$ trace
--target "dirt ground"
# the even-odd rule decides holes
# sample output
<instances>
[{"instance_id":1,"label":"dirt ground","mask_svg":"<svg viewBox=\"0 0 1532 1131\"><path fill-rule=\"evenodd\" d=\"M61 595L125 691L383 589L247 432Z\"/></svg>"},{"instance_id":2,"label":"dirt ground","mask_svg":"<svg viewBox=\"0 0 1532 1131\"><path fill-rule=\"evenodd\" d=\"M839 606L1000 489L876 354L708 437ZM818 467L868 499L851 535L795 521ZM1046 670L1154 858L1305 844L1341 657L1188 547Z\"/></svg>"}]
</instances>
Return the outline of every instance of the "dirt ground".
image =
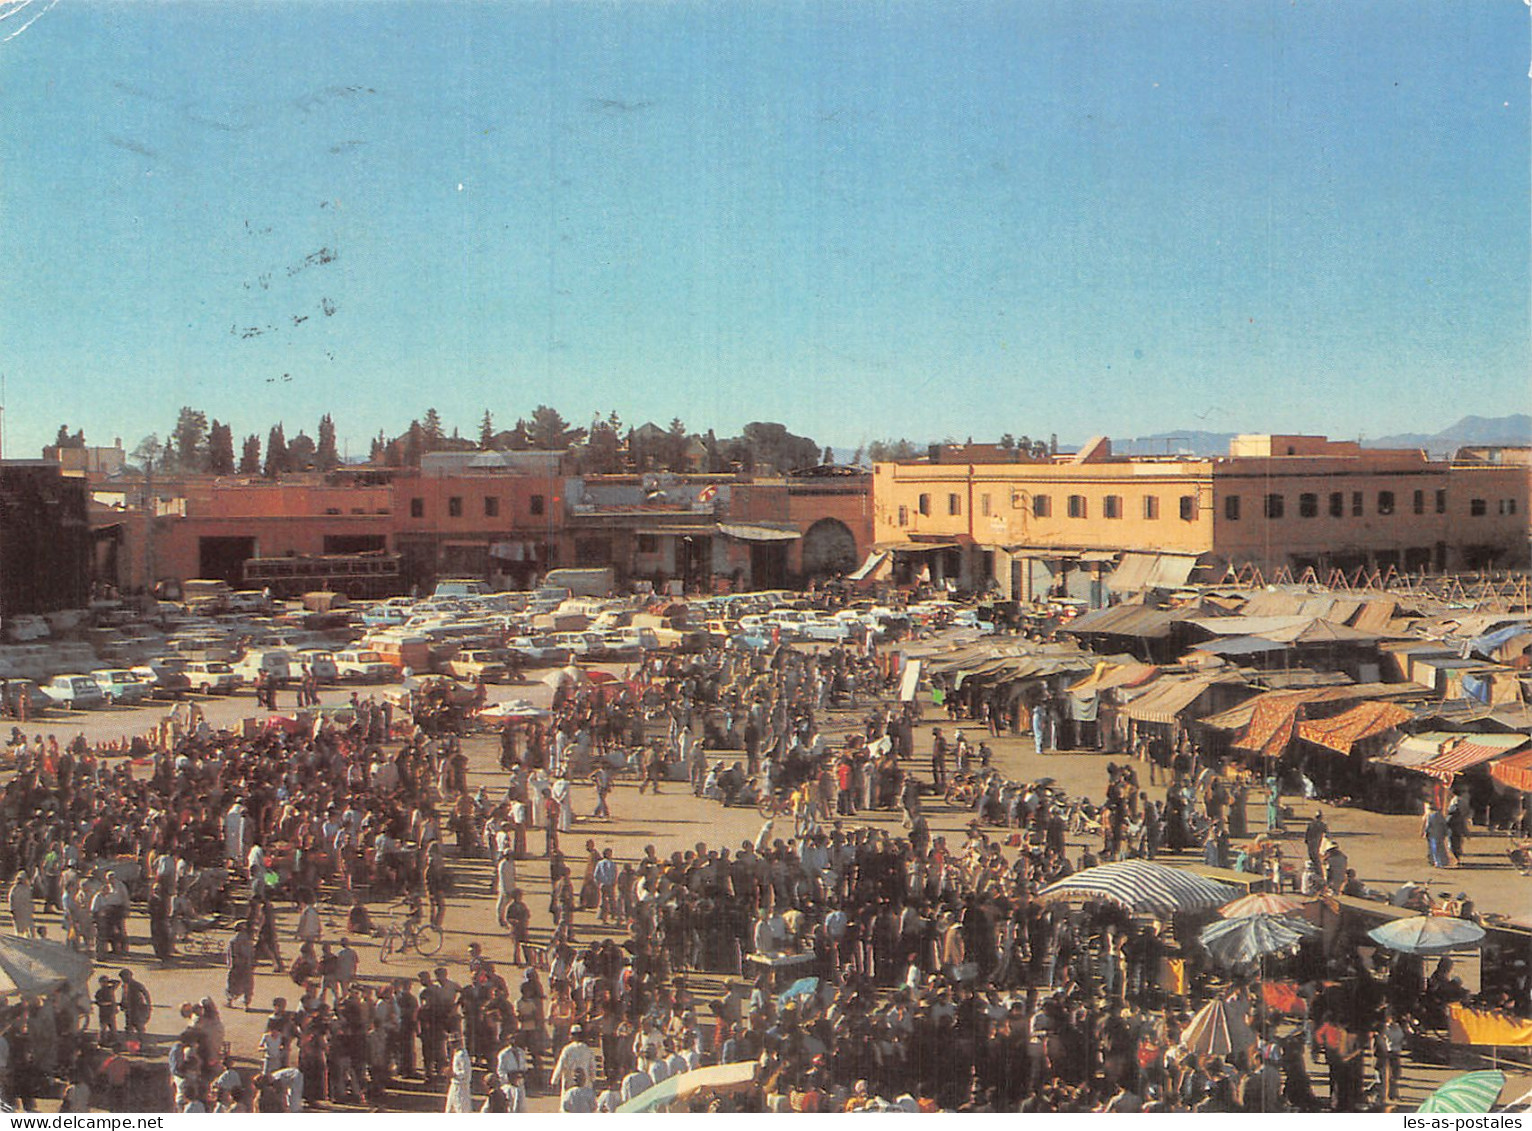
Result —
<instances>
[{"instance_id":1,"label":"dirt ground","mask_svg":"<svg viewBox=\"0 0 1532 1131\"><path fill-rule=\"evenodd\" d=\"M1317 807L1364 882L1386 893L1407 879L1426 880L1434 891L1468 892L1481 911L1525 915L1532 906L1532 882L1509 865L1504 835L1471 837L1461 869L1429 869L1417 818L1297 801L1297 817L1285 834L1286 856L1302 859L1302 821ZM581 819L564 839L563 852L578 865L586 839L614 848L618 860L639 858L650 843L663 855L700 844L733 846L756 836L764 822L753 808L727 808L695 798L684 783L668 783L663 793L638 795L634 782L621 781L610 797L612 820ZM474 941L516 986L518 977L502 959L509 951L504 932L495 925L492 875L489 860L450 860L456 888L448 903L445 946L430 961L414 955L381 964L376 940L355 940L363 979L411 976L419 970L442 963L460 978ZM157 1006L152 1028L161 1048L180 1028L177 1004L210 996L222 1006L224 975L221 961L182 958L163 967L151 957L146 921L137 911L128 919L134 957L126 963L149 987ZM1103 797L1109 756L1083 753L1036 754L1030 737L987 737L1000 771L1021 781L1050 776L1072 796ZM93 742L149 731L164 710L163 706L111 709L29 724L27 734L55 734L62 743L82 732ZM273 997L297 998L296 986L264 963L257 969L256 1011L226 1010L224 1016L231 1050L243 1067L253 1064L262 1018ZM521 864L519 878L532 912L533 938L547 938L549 877L542 859L531 858ZM467 738L471 789L503 787L495 735ZM1451 1074L1480 1066L1473 1057L1449 1069L1407 1065L1402 1095L1405 1111ZM202 702L209 721L216 727L257 714L251 695ZM959 839L970 814L927 799L933 833ZM442 1093L410 1092L406 1089L390 1096L390 1110L441 1110ZM938 724L950 734L954 724L929 707L925 724L917 733L917 774L927 778L930 727ZM523 697L545 706L552 691L537 681L497 691L491 698ZM1532 1072L1511 1067L1503 1098L1510 1100L1532 1087ZM826 728L833 736L858 725L866 709L831 714ZM297 951L290 937L296 913L282 909L284 960ZM580 939L602 937L593 912L579 913ZM721 990L721 979L700 975L689 980L703 997ZM1252 834L1265 829L1265 804L1257 798L1249 807ZM862 813L847 823L898 826L893 815ZM589 815L594 801L589 786L576 786L576 813ZM346 703L351 691L331 688L321 695L325 705ZM554 1097L533 1097L533 1110L557 1110ZM55 915L44 917L50 935L63 936ZM339 922L326 928L326 939L338 939L344 931ZM543 846L540 832L528 840L533 851ZM1318 1071L1314 1084L1322 1092L1325 1073ZM0 907L0 921L9 929L9 913ZM1073 836L1072 856L1085 842ZM720 752L719 757L733 761L737 753ZM977 727L965 730L976 743Z\"/></svg>"}]
</instances>

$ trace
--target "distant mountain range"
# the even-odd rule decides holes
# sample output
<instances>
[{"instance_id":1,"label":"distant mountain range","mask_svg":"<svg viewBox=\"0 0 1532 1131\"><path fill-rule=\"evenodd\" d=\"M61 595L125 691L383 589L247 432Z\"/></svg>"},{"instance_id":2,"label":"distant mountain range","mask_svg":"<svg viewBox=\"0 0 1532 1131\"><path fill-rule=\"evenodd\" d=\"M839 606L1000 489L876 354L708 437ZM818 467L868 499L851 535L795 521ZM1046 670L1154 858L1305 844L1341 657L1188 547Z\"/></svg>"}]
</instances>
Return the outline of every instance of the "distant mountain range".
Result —
<instances>
[{"instance_id":1,"label":"distant mountain range","mask_svg":"<svg viewBox=\"0 0 1532 1131\"><path fill-rule=\"evenodd\" d=\"M1491 418L1469 415L1435 434L1405 433L1373 438L1364 438L1364 446L1376 448L1423 448L1432 455L1450 455L1460 447L1474 445L1532 445L1532 414L1513 414ZM1210 456L1227 454L1229 442L1236 434L1189 430L1181 432L1167 432L1129 439L1112 438L1113 453L1127 455L1187 455Z\"/></svg>"},{"instance_id":2,"label":"distant mountain range","mask_svg":"<svg viewBox=\"0 0 1532 1131\"><path fill-rule=\"evenodd\" d=\"M1431 435L1407 433L1382 437L1369 441L1369 446L1391 448L1424 448L1433 454L1449 454L1461 446L1482 445L1532 445L1532 414L1514 414L1502 417L1488 418L1470 415L1445 429Z\"/></svg>"}]
</instances>

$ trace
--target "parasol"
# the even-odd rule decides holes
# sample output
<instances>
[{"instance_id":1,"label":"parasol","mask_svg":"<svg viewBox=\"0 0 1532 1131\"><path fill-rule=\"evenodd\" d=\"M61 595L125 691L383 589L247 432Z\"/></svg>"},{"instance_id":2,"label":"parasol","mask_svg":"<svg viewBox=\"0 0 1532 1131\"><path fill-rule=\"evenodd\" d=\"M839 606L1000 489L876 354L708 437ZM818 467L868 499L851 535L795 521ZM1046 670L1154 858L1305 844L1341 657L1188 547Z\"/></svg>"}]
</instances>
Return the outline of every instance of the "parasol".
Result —
<instances>
[{"instance_id":1,"label":"parasol","mask_svg":"<svg viewBox=\"0 0 1532 1131\"><path fill-rule=\"evenodd\" d=\"M1504 1085L1506 1077L1503 1072L1495 1070L1472 1072L1459 1076L1442 1085L1429 1095L1416 1111L1422 1113L1482 1114L1490 1112Z\"/></svg>"},{"instance_id":2,"label":"parasol","mask_svg":"<svg viewBox=\"0 0 1532 1131\"><path fill-rule=\"evenodd\" d=\"M1245 1050L1256 1043L1256 1035L1244 1021L1244 1011L1224 999L1214 999L1196 1013L1181 1034L1181 1043L1193 1054L1211 1056L1225 1056Z\"/></svg>"},{"instance_id":3,"label":"parasol","mask_svg":"<svg viewBox=\"0 0 1532 1131\"><path fill-rule=\"evenodd\" d=\"M93 965L88 957L55 942L6 935L0 937L0 999L15 997L39 997L66 986L83 987L87 982Z\"/></svg>"},{"instance_id":4,"label":"parasol","mask_svg":"<svg viewBox=\"0 0 1532 1131\"><path fill-rule=\"evenodd\" d=\"M1483 928L1467 920L1452 917L1426 915L1398 919L1368 931L1368 937L1380 945L1392 950L1414 954L1439 954L1478 943L1487 934Z\"/></svg>"},{"instance_id":5,"label":"parasol","mask_svg":"<svg viewBox=\"0 0 1532 1131\"><path fill-rule=\"evenodd\" d=\"M1312 900L1291 895L1272 893L1254 893L1239 898L1219 909L1219 914L1226 919L1234 919L1258 915L1288 915L1307 906Z\"/></svg>"},{"instance_id":6,"label":"parasol","mask_svg":"<svg viewBox=\"0 0 1532 1131\"><path fill-rule=\"evenodd\" d=\"M1228 904L1238 893L1238 889L1187 871L1144 860L1126 860L1092 867L1059 880L1039 892L1041 900L1102 900L1117 904L1136 914L1166 914L1207 910Z\"/></svg>"},{"instance_id":7,"label":"parasol","mask_svg":"<svg viewBox=\"0 0 1532 1131\"><path fill-rule=\"evenodd\" d=\"M819 985L819 978L811 976L799 979L778 995L777 1002L779 1009L798 998L811 997L817 992Z\"/></svg>"},{"instance_id":8,"label":"parasol","mask_svg":"<svg viewBox=\"0 0 1532 1131\"><path fill-rule=\"evenodd\" d=\"M667 1104L705 1094L725 1094L745 1090L755 1085L756 1061L743 1061L697 1069L667 1078L617 1108L617 1113L638 1113L651 1112Z\"/></svg>"},{"instance_id":9,"label":"parasol","mask_svg":"<svg viewBox=\"0 0 1532 1131\"><path fill-rule=\"evenodd\" d=\"M1305 922L1271 915L1253 915L1215 921L1200 932L1199 939L1212 957L1222 965L1233 966L1253 964L1264 956L1294 951L1303 939L1319 934L1319 929Z\"/></svg>"}]
</instances>

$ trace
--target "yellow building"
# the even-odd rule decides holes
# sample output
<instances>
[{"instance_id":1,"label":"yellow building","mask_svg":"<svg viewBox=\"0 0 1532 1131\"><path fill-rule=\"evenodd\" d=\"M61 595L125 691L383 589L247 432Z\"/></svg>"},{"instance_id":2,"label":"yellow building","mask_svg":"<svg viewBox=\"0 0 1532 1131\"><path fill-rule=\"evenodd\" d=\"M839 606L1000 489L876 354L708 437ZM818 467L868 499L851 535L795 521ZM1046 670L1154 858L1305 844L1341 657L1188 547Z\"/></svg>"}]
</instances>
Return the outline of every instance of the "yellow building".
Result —
<instances>
[{"instance_id":1,"label":"yellow building","mask_svg":"<svg viewBox=\"0 0 1532 1131\"><path fill-rule=\"evenodd\" d=\"M951 578L963 588L993 586L1017 600L1064 592L1100 603L1103 583L1123 554L1163 556L1159 564L1134 562L1160 583L1184 582L1196 563L1220 577L1226 568L1257 567L1268 577L1284 566L1296 577L1310 567L1322 578L1333 570L1369 569L1435 572L1525 566L1528 555L1528 489L1532 468L1430 460L1419 450L1366 449L1355 443L1314 436L1246 435L1232 439L1227 457L1115 457L1106 438L1093 439L1074 455L1036 457L987 445L939 446L926 459L876 464L873 485L875 542L894 557L900 580Z\"/></svg>"}]
</instances>

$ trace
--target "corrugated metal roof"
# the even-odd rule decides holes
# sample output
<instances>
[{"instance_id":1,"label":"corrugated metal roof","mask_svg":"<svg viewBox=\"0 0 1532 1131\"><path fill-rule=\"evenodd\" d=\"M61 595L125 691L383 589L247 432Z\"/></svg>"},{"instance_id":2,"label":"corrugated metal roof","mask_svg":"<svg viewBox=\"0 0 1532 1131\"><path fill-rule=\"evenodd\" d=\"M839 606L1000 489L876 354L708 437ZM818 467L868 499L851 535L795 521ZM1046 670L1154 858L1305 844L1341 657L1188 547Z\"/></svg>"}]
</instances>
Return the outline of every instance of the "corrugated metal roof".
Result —
<instances>
[{"instance_id":1,"label":"corrugated metal roof","mask_svg":"<svg viewBox=\"0 0 1532 1131\"><path fill-rule=\"evenodd\" d=\"M1184 586L1197 564L1198 556L1191 555L1126 553L1117 568L1107 579L1108 587L1117 592L1128 592L1151 588L1178 588Z\"/></svg>"},{"instance_id":2,"label":"corrugated metal roof","mask_svg":"<svg viewBox=\"0 0 1532 1131\"><path fill-rule=\"evenodd\" d=\"M1193 650L1214 655L1233 656L1285 651L1289 646L1283 643L1256 636L1239 636L1202 643Z\"/></svg>"},{"instance_id":3,"label":"corrugated metal roof","mask_svg":"<svg viewBox=\"0 0 1532 1131\"><path fill-rule=\"evenodd\" d=\"M1296 628L1307 624L1311 618L1298 615L1277 615L1255 616L1241 614L1227 617L1192 617L1187 622L1216 636L1248 636L1262 634L1286 628Z\"/></svg>"},{"instance_id":4,"label":"corrugated metal roof","mask_svg":"<svg viewBox=\"0 0 1532 1131\"><path fill-rule=\"evenodd\" d=\"M1068 634L1094 634L1117 635L1151 639L1163 638L1169 635L1172 625L1182 618L1170 611L1144 605L1128 604L1096 610L1076 618L1066 626L1062 626L1058 631Z\"/></svg>"},{"instance_id":5,"label":"corrugated metal roof","mask_svg":"<svg viewBox=\"0 0 1532 1131\"><path fill-rule=\"evenodd\" d=\"M1364 606L1355 616L1345 619L1352 627L1368 632L1379 634L1386 634L1397 610L1397 601L1391 598L1380 598L1367 601ZM1331 617L1338 620L1343 618Z\"/></svg>"},{"instance_id":6,"label":"corrugated metal roof","mask_svg":"<svg viewBox=\"0 0 1532 1131\"><path fill-rule=\"evenodd\" d=\"M1130 702L1123 710L1128 717L1141 721L1170 724L1174 722L1177 715L1188 707L1214 684L1215 679L1210 677L1200 677L1185 679L1163 676L1150 687L1147 692Z\"/></svg>"}]
</instances>

